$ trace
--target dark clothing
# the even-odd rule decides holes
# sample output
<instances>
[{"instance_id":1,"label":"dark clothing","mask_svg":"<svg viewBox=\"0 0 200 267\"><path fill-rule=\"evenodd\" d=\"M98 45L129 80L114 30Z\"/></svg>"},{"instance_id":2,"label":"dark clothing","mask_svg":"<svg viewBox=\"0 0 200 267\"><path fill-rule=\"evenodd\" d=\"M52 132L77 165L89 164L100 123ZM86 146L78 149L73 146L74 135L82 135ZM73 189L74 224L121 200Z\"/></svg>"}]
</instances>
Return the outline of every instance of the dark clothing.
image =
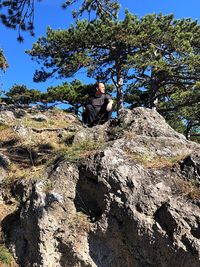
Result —
<instances>
[{"instance_id":1,"label":"dark clothing","mask_svg":"<svg viewBox=\"0 0 200 267\"><path fill-rule=\"evenodd\" d=\"M101 94L100 96L96 96L96 95L89 101L91 102L87 104L91 104L94 107L97 112L99 112L103 106L107 106L108 103L111 98L108 94Z\"/></svg>"},{"instance_id":2,"label":"dark clothing","mask_svg":"<svg viewBox=\"0 0 200 267\"><path fill-rule=\"evenodd\" d=\"M85 106L85 112L83 112L83 122L87 124L88 126L92 126L96 124L102 123L110 119L112 112L113 111L108 112L106 109L107 106L109 101L111 98L110 96L106 94L103 94L99 96L95 96L91 99L88 102Z\"/></svg>"}]
</instances>

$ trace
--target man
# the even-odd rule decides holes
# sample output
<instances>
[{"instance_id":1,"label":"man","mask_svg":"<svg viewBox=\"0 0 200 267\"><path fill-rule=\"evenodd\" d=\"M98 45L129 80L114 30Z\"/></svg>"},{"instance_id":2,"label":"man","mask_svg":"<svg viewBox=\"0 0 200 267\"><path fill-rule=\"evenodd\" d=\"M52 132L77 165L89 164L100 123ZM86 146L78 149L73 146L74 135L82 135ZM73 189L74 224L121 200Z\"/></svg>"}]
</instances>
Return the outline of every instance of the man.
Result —
<instances>
[{"instance_id":1,"label":"man","mask_svg":"<svg viewBox=\"0 0 200 267\"><path fill-rule=\"evenodd\" d=\"M113 101L109 95L105 93L105 85L102 83L98 83L96 87L96 91L94 97L91 99L89 101L85 106L83 112L83 122L92 127L96 124L98 124L106 121L110 119L112 111Z\"/></svg>"}]
</instances>

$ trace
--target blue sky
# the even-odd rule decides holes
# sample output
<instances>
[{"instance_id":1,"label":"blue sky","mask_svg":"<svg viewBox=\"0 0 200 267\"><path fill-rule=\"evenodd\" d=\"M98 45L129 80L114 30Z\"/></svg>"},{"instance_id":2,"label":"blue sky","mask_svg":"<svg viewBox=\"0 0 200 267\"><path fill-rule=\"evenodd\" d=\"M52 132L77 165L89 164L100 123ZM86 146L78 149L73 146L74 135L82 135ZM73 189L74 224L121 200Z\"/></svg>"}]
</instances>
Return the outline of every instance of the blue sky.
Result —
<instances>
[{"instance_id":1,"label":"blue sky","mask_svg":"<svg viewBox=\"0 0 200 267\"><path fill-rule=\"evenodd\" d=\"M71 14L72 9L64 10L60 7L64 0L42 0L42 2L35 2L35 37L30 37L28 33L24 33L25 42L21 44L17 42L17 32L0 25L0 48L2 48L10 66L7 70L5 74L1 72L0 75L0 89L7 90L12 87L13 84L24 84L29 88L37 89L45 91L47 87L62 83L64 80L51 79L44 83L34 83L33 78L34 70L40 66L37 63L31 60L29 56L23 52L27 49L31 49L32 45L40 36L45 35L47 26L49 25L54 29L61 29L68 28L73 21ZM168 14L173 13L176 18L191 17L191 18L200 20L200 0L126 0L120 0L121 7L120 18L123 18L124 10L127 8L133 13L140 17L150 13L159 13ZM77 78L87 83L94 82L93 80L86 78L84 71L80 72L73 78Z\"/></svg>"}]
</instances>

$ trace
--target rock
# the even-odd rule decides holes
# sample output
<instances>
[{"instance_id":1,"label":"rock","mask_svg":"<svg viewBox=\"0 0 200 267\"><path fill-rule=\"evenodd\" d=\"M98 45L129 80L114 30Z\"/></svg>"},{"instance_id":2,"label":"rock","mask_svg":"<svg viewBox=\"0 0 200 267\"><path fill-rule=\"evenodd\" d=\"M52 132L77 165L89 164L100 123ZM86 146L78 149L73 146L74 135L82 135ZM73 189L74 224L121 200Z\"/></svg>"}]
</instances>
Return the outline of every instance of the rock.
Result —
<instances>
[{"instance_id":1,"label":"rock","mask_svg":"<svg viewBox=\"0 0 200 267\"><path fill-rule=\"evenodd\" d=\"M132 110L125 109L121 112L119 120L120 124L134 133L138 135L141 135L153 137L170 137L179 139L184 140L186 139L183 135L178 133L166 123L164 118L156 111L152 109L149 109L140 107Z\"/></svg>"},{"instance_id":2,"label":"rock","mask_svg":"<svg viewBox=\"0 0 200 267\"><path fill-rule=\"evenodd\" d=\"M77 116L74 114L68 113L70 114L66 114L66 119L70 121L76 121L77 120Z\"/></svg>"},{"instance_id":3,"label":"rock","mask_svg":"<svg viewBox=\"0 0 200 267\"><path fill-rule=\"evenodd\" d=\"M3 185L5 181L6 175L7 177L7 171L4 169L6 168L0 167L0 197L3 191L1 189L1 185Z\"/></svg>"},{"instance_id":4,"label":"rock","mask_svg":"<svg viewBox=\"0 0 200 267\"><path fill-rule=\"evenodd\" d=\"M16 119L12 111L6 111L8 110L4 111L5 110L1 111L0 112L0 123L7 124L14 122Z\"/></svg>"},{"instance_id":5,"label":"rock","mask_svg":"<svg viewBox=\"0 0 200 267\"><path fill-rule=\"evenodd\" d=\"M184 137L173 130L156 111L138 108L132 111L126 111L121 115L118 127L112 135L113 128L112 122L91 128L85 128L76 134L74 143L90 139L97 140L105 137L108 141L107 146L98 151L89 154L77 164L71 163L61 158L46 170L48 179L27 181L23 180L15 183L12 190L14 195L20 198L19 210L3 220L2 225L7 244L11 247L20 266L92 267L145 267L178 267L196 267L200 265L200 226L199 199L191 199L185 186L185 180L193 175L198 178L199 170L200 145L187 141Z\"/></svg>"},{"instance_id":6,"label":"rock","mask_svg":"<svg viewBox=\"0 0 200 267\"><path fill-rule=\"evenodd\" d=\"M102 125L98 125L91 128L83 128L75 134L74 140L73 142L74 144L77 143L89 140L98 141L106 140L108 139L107 134L107 130L109 123L108 121L107 123L106 123Z\"/></svg>"},{"instance_id":7,"label":"rock","mask_svg":"<svg viewBox=\"0 0 200 267\"><path fill-rule=\"evenodd\" d=\"M87 235L85 232L85 228L77 230L77 234L73 224L79 227L82 227L82 223L77 216L73 200L76 195L76 185L78 178L78 171L76 167L73 167L66 163L63 163L53 172L49 181L33 182L27 184L23 182L17 182L12 190L21 198L21 202L24 207L22 211L16 215L11 216L3 220L3 229L5 233L11 232L11 239L8 241L12 242L18 262L20 266L42 266L46 267L51 266L79 266L80 262L88 262L88 266L96 266L88 259L88 255L85 251L90 249L82 246L86 244ZM8 227L8 225L12 220L14 223L13 228ZM53 189L49 189L49 183L54 183ZM62 179L58 179L57 175L61 175ZM75 255L71 257L71 251L73 254L73 250ZM89 226L83 224L83 227ZM79 230L81 230L81 236L80 234Z\"/></svg>"},{"instance_id":8,"label":"rock","mask_svg":"<svg viewBox=\"0 0 200 267\"><path fill-rule=\"evenodd\" d=\"M13 127L14 132L18 134L18 136L22 139L28 139L31 135L33 131L31 131L33 130L22 125L17 125Z\"/></svg>"},{"instance_id":9,"label":"rock","mask_svg":"<svg viewBox=\"0 0 200 267\"><path fill-rule=\"evenodd\" d=\"M5 110L7 106L5 102L0 102L0 111L1 111Z\"/></svg>"},{"instance_id":10,"label":"rock","mask_svg":"<svg viewBox=\"0 0 200 267\"><path fill-rule=\"evenodd\" d=\"M200 149L199 149L197 150L196 150L182 161L180 164L181 165L181 169L184 175L190 180L190 179L194 179L194 177L200 182Z\"/></svg>"},{"instance_id":11,"label":"rock","mask_svg":"<svg viewBox=\"0 0 200 267\"><path fill-rule=\"evenodd\" d=\"M35 115L30 118L32 119L39 122L44 122L48 121L48 118L44 115L40 114L42 115Z\"/></svg>"},{"instance_id":12,"label":"rock","mask_svg":"<svg viewBox=\"0 0 200 267\"><path fill-rule=\"evenodd\" d=\"M27 112L25 110L21 109L16 109L14 112L14 116L17 118L21 118L25 116L26 116Z\"/></svg>"},{"instance_id":13,"label":"rock","mask_svg":"<svg viewBox=\"0 0 200 267\"><path fill-rule=\"evenodd\" d=\"M7 157L1 153L0 154L0 167L5 168L3 169L8 169L9 168L11 163L8 157Z\"/></svg>"}]
</instances>

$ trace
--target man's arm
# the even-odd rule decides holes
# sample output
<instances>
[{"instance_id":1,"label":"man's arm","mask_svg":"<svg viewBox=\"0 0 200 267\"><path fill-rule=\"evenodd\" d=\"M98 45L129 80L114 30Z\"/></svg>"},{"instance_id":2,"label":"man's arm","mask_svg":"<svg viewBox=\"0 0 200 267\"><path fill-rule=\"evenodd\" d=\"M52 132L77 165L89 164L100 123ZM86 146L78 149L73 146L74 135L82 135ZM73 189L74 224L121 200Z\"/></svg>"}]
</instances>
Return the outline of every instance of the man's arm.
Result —
<instances>
[{"instance_id":1,"label":"man's arm","mask_svg":"<svg viewBox=\"0 0 200 267\"><path fill-rule=\"evenodd\" d=\"M112 109L113 104L113 100L111 99L109 99L108 102L106 109L109 113Z\"/></svg>"}]
</instances>

